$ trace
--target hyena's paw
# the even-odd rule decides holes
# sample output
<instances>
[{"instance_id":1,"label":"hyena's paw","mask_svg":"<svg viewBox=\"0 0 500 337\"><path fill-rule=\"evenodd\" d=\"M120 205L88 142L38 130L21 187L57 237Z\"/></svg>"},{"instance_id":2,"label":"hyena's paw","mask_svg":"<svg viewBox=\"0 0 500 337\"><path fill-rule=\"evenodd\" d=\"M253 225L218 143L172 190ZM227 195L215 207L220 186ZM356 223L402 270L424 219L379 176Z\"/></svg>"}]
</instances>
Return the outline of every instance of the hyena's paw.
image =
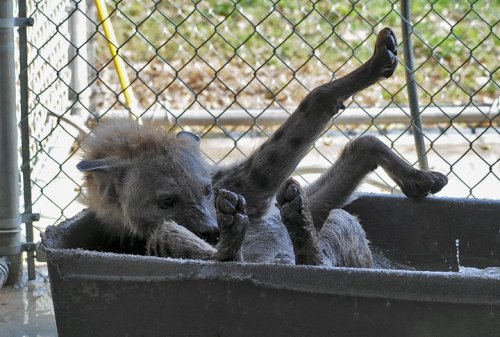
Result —
<instances>
[{"instance_id":1,"label":"hyena's paw","mask_svg":"<svg viewBox=\"0 0 500 337\"><path fill-rule=\"evenodd\" d=\"M324 264L323 256L319 248L317 237L317 232L312 221L311 214L308 207L308 203L305 191L303 190L298 182L292 178L289 178L281 185L276 196L277 203L277 207L279 207L282 220L287 229L294 248L295 258L296 264L309 264L320 265Z\"/></svg>"},{"instance_id":2,"label":"hyena's paw","mask_svg":"<svg viewBox=\"0 0 500 337\"><path fill-rule=\"evenodd\" d=\"M413 174L402 182L400 186L403 192L407 197L415 199L421 199L426 197L429 193L434 194L440 191L448 182L448 180L446 176L438 172L430 171L424 171L416 170Z\"/></svg>"},{"instance_id":3,"label":"hyena's paw","mask_svg":"<svg viewBox=\"0 0 500 337\"><path fill-rule=\"evenodd\" d=\"M227 190L221 189L218 194L216 201L216 205L218 225L220 233L220 240L217 246L217 252L215 258L220 261L241 260L240 251L241 247L249 222L249 221L246 211L246 200L240 195Z\"/></svg>"},{"instance_id":4,"label":"hyena's paw","mask_svg":"<svg viewBox=\"0 0 500 337\"><path fill-rule=\"evenodd\" d=\"M374 54L372 57L372 65L377 73L378 72L380 77L388 78L392 76L396 68L398 63L397 54L397 42L396 37L393 31L389 28L385 28L380 31L377 37Z\"/></svg>"},{"instance_id":5,"label":"hyena's paw","mask_svg":"<svg viewBox=\"0 0 500 337\"><path fill-rule=\"evenodd\" d=\"M280 209L280 213L283 221L287 227L288 231L294 234L304 227L308 225L308 218L309 214L306 197L305 193L298 182L292 178L288 178L280 187L276 195L277 205Z\"/></svg>"}]
</instances>

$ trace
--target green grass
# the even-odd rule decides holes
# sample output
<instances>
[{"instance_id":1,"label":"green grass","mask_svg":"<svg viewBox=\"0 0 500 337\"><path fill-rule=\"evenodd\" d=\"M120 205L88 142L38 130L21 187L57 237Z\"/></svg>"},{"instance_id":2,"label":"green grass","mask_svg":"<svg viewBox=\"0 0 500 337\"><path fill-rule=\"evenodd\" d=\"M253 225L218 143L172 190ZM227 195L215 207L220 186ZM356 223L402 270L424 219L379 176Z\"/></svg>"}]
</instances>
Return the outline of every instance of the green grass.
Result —
<instances>
[{"instance_id":1,"label":"green grass","mask_svg":"<svg viewBox=\"0 0 500 337\"><path fill-rule=\"evenodd\" d=\"M260 0L226 1L207 0L198 2L184 1L134 2L108 2L108 9L114 10L111 19L117 33L121 55L134 66L128 70L133 79L137 74L145 83L134 81L134 88L147 106L160 94L160 100L179 95L190 95L186 84L198 94L218 97L225 92L230 98L226 100L207 100L209 108L223 108L240 100L245 104L245 96L263 95L263 101L257 103L257 108L278 102L288 105L296 104L303 93L302 85L310 89L321 82L346 73L370 57L376 32L386 26L393 27L401 43L400 2L385 0L359 1L321 1L316 4L304 1L268 1ZM414 31L413 41L417 82L421 104L455 105L473 102L477 104L489 104L499 95L498 56L500 30L497 15L500 11L500 0L474 2L445 0L434 1L414 0L412 4ZM393 80L384 82L385 89L376 90L359 96L356 101L363 105L382 105L391 99L399 104L407 105L407 98L404 88L404 68L399 67ZM103 38L98 38L98 62L101 66L110 60ZM182 108L192 100L170 99L172 106ZM151 69L162 65L162 72ZM222 83L243 82L226 86ZM252 76L256 71L259 82ZM343 66L347 59L352 60Z\"/></svg>"}]
</instances>

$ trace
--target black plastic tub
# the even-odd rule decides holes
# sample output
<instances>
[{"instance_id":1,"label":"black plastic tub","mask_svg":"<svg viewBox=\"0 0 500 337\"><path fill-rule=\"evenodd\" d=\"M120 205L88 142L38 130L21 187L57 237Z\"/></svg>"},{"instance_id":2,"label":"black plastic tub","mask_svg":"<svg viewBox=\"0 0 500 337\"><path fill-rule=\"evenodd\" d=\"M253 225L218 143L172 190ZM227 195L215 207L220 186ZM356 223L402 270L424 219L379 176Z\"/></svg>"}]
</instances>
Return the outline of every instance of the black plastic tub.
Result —
<instances>
[{"instance_id":1,"label":"black plastic tub","mask_svg":"<svg viewBox=\"0 0 500 337\"><path fill-rule=\"evenodd\" d=\"M431 198L418 202L395 196L364 195L346 208L359 216L372 242L397 262L415 267L416 271L336 268L204 262L155 258L129 254L104 252L98 250L117 251L117 246L102 235L99 225L86 211L60 225L48 228L43 238L43 244L46 251L59 336L349 336L500 336L500 274L484 272L472 273L451 272L457 262L455 240L459 239L460 264L479 268L500 266L500 201ZM125 244L124 252L136 252L134 246Z\"/></svg>"}]
</instances>

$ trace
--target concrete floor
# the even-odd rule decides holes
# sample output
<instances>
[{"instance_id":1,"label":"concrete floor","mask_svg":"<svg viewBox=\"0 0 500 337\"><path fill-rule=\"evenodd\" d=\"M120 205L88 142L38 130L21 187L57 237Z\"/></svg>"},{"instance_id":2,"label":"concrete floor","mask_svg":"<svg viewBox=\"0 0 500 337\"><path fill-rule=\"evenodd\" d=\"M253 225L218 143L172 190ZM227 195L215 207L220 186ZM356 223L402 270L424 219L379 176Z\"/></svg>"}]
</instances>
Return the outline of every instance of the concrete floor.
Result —
<instances>
[{"instance_id":1,"label":"concrete floor","mask_svg":"<svg viewBox=\"0 0 500 337\"><path fill-rule=\"evenodd\" d=\"M52 337L57 335L54 313L46 265L44 264L37 264L37 279L29 282L24 271L24 277L18 286L14 287L4 287L0 289L0 337Z\"/></svg>"}]
</instances>

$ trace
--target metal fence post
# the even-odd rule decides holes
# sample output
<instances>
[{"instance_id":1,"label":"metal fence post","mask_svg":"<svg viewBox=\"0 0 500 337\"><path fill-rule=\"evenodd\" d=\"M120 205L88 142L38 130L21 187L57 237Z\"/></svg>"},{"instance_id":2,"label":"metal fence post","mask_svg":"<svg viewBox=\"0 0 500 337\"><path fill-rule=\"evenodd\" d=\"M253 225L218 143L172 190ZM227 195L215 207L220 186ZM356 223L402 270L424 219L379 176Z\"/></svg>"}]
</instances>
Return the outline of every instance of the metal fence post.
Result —
<instances>
[{"instance_id":1,"label":"metal fence post","mask_svg":"<svg viewBox=\"0 0 500 337\"><path fill-rule=\"evenodd\" d=\"M412 127L418 159L419 168L423 170L428 170L428 164L426 155L425 144L422 131L422 126L416 85L414 75L413 54L411 38L411 33L413 28L410 22L411 18L411 12L410 1L402 0L401 3L401 19L403 40L404 50L405 70L410 110L413 122L412 123Z\"/></svg>"},{"instance_id":2,"label":"metal fence post","mask_svg":"<svg viewBox=\"0 0 500 337\"><path fill-rule=\"evenodd\" d=\"M7 284L16 283L19 275L21 259L20 226L21 218L19 212L19 183L17 135L15 77L14 42L14 35L13 0L0 0L0 119L0 257L5 256L8 262L10 271Z\"/></svg>"},{"instance_id":3,"label":"metal fence post","mask_svg":"<svg viewBox=\"0 0 500 337\"><path fill-rule=\"evenodd\" d=\"M27 36L26 25L21 25L18 30L19 38L19 55L20 109L21 154L22 158L22 163L21 168L23 185L24 211L28 215L32 214L32 196L30 150L30 134L29 103L28 73ZM36 278L35 263L35 254L34 249L26 249L26 260L27 264L28 280L33 280ZM31 217L26 217L25 222L26 239L27 243L33 243L34 239L33 222ZM27 18L26 0L22 0L18 2L18 18Z\"/></svg>"},{"instance_id":4,"label":"metal fence post","mask_svg":"<svg viewBox=\"0 0 500 337\"><path fill-rule=\"evenodd\" d=\"M68 22L71 42L70 45L69 55L71 74L70 99L73 103L71 110L71 116L81 118L85 121L87 110L89 106L89 84L87 48L86 43L88 42L87 29L87 19L85 13L87 13L87 5L86 0L74 1L72 5L73 7L69 9L69 18Z\"/></svg>"}]
</instances>

